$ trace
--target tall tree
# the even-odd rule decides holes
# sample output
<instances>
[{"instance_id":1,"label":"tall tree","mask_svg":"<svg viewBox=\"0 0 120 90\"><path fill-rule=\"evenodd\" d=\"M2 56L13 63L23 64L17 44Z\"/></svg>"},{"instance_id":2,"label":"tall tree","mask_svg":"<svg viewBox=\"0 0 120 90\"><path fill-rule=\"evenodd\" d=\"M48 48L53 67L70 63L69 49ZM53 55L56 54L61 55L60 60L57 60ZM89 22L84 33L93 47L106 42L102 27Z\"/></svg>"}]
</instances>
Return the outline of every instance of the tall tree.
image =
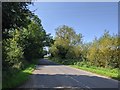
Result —
<instances>
[{"instance_id":1,"label":"tall tree","mask_svg":"<svg viewBox=\"0 0 120 90\"><path fill-rule=\"evenodd\" d=\"M10 31L8 30L12 30L9 28L14 28L15 30L15 28L19 29L20 28L29 26L26 24L30 23L30 19L28 18L32 17L33 13L28 9L28 5L32 3L30 2L3 2L2 5L2 31L3 39L6 38L10 37L9 36L8 32Z\"/></svg>"},{"instance_id":2,"label":"tall tree","mask_svg":"<svg viewBox=\"0 0 120 90\"><path fill-rule=\"evenodd\" d=\"M78 50L74 47L77 47L81 42L82 44L82 34L76 34L76 33L73 28L69 27L70 26L62 25L64 26L59 26L56 30L56 34L55 41L53 45L50 49L52 55L55 56L62 58L70 58L71 56L71 49L73 51L72 54L74 53L75 54L79 54L77 55L74 56L79 56L80 53L79 53L75 50Z\"/></svg>"}]
</instances>

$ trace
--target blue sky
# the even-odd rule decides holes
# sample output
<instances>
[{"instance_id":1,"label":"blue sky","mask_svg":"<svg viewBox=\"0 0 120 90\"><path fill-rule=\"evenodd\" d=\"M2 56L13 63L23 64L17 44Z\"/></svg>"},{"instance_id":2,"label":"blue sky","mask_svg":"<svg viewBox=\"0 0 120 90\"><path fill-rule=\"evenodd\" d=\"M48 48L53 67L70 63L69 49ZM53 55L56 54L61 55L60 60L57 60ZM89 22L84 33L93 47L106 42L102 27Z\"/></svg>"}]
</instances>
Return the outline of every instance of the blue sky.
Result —
<instances>
[{"instance_id":1,"label":"blue sky","mask_svg":"<svg viewBox=\"0 0 120 90\"><path fill-rule=\"evenodd\" d=\"M118 32L118 3L116 2L95 2L97 3L93 2L57 2L35 2L33 6L32 5L29 7L31 11L36 10L34 13L41 19L42 23L43 26L47 33L51 33L52 36L55 36L55 29L59 26L63 25L67 25L71 27L73 27L76 32L76 33L80 33L84 36L83 38L84 42L89 42L93 40L95 36L99 38L104 32L105 29L109 31L111 35L112 33L117 34Z\"/></svg>"}]
</instances>

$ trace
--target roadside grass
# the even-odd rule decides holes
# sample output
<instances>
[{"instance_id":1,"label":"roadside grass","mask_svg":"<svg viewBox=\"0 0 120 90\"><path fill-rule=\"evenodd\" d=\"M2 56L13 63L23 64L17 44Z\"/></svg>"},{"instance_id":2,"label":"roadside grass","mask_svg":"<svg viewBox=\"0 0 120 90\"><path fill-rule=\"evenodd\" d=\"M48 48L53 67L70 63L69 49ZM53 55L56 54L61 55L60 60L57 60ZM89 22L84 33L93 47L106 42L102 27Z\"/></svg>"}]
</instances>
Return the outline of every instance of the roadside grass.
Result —
<instances>
[{"instance_id":1,"label":"roadside grass","mask_svg":"<svg viewBox=\"0 0 120 90\"><path fill-rule=\"evenodd\" d=\"M68 59L64 60L64 62L58 62L61 60L58 58L50 58L51 60L59 64L62 64L70 66L74 68L76 68L87 71L101 75L114 79L119 80L120 82L120 72L119 68L111 69L113 68L106 68L94 66L91 66L89 63L85 62L69 62L73 60ZM72 61L76 61L78 60L74 60Z\"/></svg>"},{"instance_id":2,"label":"roadside grass","mask_svg":"<svg viewBox=\"0 0 120 90\"><path fill-rule=\"evenodd\" d=\"M14 75L10 76L9 74L8 77L7 81L5 81L3 86L2 87L3 89L8 88L13 88L17 87L23 83L28 80L29 77L28 76L32 74L32 73L35 68L35 64L31 64L26 67L28 68L25 68L25 69L18 72L14 73Z\"/></svg>"},{"instance_id":3,"label":"roadside grass","mask_svg":"<svg viewBox=\"0 0 120 90\"><path fill-rule=\"evenodd\" d=\"M71 65L69 65L69 66L80 69L92 72L93 73L94 73L105 76L110 78L115 79L120 81L120 74L119 71L120 73L119 69L115 69L105 68L92 66L87 67L85 66Z\"/></svg>"}]
</instances>

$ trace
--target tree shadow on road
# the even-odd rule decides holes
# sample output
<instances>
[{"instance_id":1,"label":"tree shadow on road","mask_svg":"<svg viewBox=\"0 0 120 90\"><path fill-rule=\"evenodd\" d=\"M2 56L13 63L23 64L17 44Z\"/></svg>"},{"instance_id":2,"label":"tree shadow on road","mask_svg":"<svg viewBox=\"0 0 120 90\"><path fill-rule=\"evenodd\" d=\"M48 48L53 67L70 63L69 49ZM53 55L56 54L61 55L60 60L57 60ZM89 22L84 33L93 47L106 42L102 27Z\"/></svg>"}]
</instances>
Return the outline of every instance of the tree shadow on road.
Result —
<instances>
[{"instance_id":1,"label":"tree shadow on road","mask_svg":"<svg viewBox=\"0 0 120 90\"><path fill-rule=\"evenodd\" d=\"M28 82L22 87L20 88L51 88L57 90L54 88L64 88L64 90L69 89L73 88L71 89L73 90L107 90L105 89L110 90L118 90L118 82L114 81L110 79L105 78L96 76L78 75L66 74L33 74L30 78L29 82Z\"/></svg>"}]
</instances>

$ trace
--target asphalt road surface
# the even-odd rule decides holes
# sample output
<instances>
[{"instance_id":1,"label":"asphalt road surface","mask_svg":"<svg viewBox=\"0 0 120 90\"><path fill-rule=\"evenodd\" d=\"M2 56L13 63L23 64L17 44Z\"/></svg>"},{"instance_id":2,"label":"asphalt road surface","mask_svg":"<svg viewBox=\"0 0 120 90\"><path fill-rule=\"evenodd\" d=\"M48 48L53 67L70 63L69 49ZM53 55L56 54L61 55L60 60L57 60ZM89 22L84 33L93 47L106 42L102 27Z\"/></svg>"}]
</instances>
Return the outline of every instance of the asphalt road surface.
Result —
<instances>
[{"instance_id":1,"label":"asphalt road surface","mask_svg":"<svg viewBox=\"0 0 120 90\"><path fill-rule=\"evenodd\" d=\"M40 88L57 89L61 88L63 89L64 87L64 90L69 89L79 89L81 88L87 90L100 90L98 89L102 90L106 89L111 90L118 90L118 81L95 74L82 70L73 68L68 66L56 64L48 60L43 59L41 60L40 61L39 65L36 66L36 70L33 71L33 73L30 77L30 79L21 86L18 88Z\"/></svg>"}]
</instances>

